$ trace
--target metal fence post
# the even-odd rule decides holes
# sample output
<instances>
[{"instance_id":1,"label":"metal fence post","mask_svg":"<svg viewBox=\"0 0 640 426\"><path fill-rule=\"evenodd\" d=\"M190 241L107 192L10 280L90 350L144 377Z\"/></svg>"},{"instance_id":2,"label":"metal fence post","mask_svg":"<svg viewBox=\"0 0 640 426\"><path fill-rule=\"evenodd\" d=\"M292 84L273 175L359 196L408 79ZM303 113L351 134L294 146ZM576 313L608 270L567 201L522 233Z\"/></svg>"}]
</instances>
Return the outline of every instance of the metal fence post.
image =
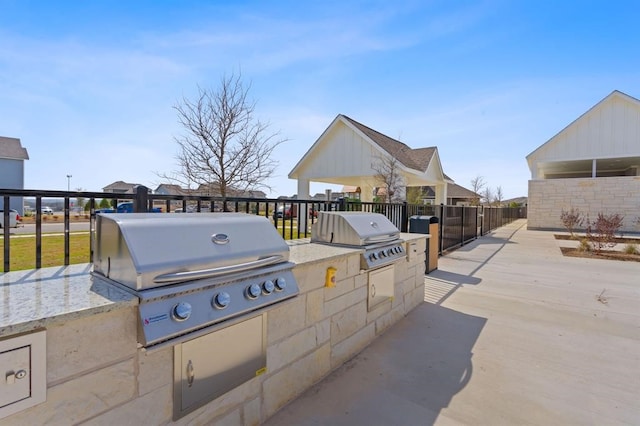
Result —
<instances>
[{"instance_id":1,"label":"metal fence post","mask_svg":"<svg viewBox=\"0 0 640 426\"><path fill-rule=\"evenodd\" d=\"M7 226L3 226L2 230L3 236L3 272L10 272L10 227L9 225L10 221L10 198L7 194L3 198L3 214L2 212L3 219L3 223Z\"/></svg>"},{"instance_id":2,"label":"metal fence post","mask_svg":"<svg viewBox=\"0 0 640 426\"><path fill-rule=\"evenodd\" d=\"M463 246L465 242L465 231L464 233L465 227L465 207L463 204L461 207L461 229L460 233L461 235L460 242L461 246Z\"/></svg>"},{"instance_id":3,"label":"metal fence post","mask_svg":"<svg viewBox=\"0 0 640 426\"><path fill-rule=\"evenodd\" d=\"M409 221L408 212L408 204L405 200L402 205L401 220L401 232L407 232L408 230L408 219Z\"/></svg>"},{"instance_id":4,"label":"metal fence post","mask_svg":"<svg viewBox=\"0 0 640 426\"><path fill-rule=\"evenodd\" d=\"M342 197L338 199L338 210L341 211L346 211L347 203L345 198Z\"/></svg>"},{"instance_id":5,"label":"metal fence post","mask_svg":"<svg viewBox=\"0 0 640 426\"><path fill-rule=\"evenodd\" d=\"M440 213L439 234L439 240L438 244L439 250L439 254L442 254L443 250L444 228L445 216L445 212L444 205L442 202L440 205Z\"/></svg>"},{"instance_id":6,"label":"metal fence post","mask_svg":"<svg viewBox=\"0 0 640 426\"><path fill-rule=\"evenodd\" d=\"M142 185L139 185L134 188L135 197L133 203L133 212L137 213L146 212L148 211L148 202L149 188Z\"/></svg>"}]
</instances>

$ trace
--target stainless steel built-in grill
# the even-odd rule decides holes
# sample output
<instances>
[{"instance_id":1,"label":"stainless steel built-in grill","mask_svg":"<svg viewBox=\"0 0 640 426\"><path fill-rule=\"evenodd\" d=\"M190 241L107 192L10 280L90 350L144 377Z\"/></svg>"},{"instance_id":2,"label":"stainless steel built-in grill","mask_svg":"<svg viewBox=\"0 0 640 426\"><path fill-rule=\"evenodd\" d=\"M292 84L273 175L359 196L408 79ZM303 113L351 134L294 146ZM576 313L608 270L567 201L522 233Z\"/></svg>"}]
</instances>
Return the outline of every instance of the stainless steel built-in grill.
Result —
<instances>
[{"instance_id":1,"label":"stainless steel built-in grill","mask_svg":"<svg viewBox=\"0 0 640 426\"><path fill-rule=\"evenodd\" d=\"M407 257L400 238L400 231L383 215L375 213L357 212L319 212L318 219L312 228L311 242L366 249L361 258L361 269L369 270L391 264Z\"/></svg>"},{"instance_id":2,"label":"stainless steel built-in grill","mask_svg":"<svg viewBox=\"0 0 640 426\"><path fill-rule=\"evenodd\" d=\"M297 295L298 287L292 272L293 265L289 260L289 248L268 219L259 216L235 213L216 213L152 214L101 214L97 216L93 271L95 276L109 281L139 296L139 326L138 339L141 346L147 347L164 342L178 343L188 338L189 334L268 306Z\"/></svg>"}]
</instances>

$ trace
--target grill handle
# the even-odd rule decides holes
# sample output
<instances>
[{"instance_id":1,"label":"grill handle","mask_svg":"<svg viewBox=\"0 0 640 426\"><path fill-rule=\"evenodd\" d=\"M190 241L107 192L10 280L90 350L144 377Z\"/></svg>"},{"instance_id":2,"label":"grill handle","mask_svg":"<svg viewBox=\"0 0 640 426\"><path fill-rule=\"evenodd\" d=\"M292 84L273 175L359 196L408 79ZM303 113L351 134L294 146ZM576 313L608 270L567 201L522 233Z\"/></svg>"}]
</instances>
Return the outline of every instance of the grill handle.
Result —
<instances>
[{"instance_id":1,"label":"grill handle","mask_svg":"<svg viewBox=\"0 0 640 426\"><path fill-rule=\"evenodd\" d=\"M365 244L370 243L380 243L393 241L398 239L398 235L394 233L390 233L392 234L378 236L370 237L365 238Z\"/></svg>"},{"instance_id":2,"label":"grill handle","mask_svg":"<svg viewBox=\"0 0 640 426\"><path fill-rule=\"evenodd\" d=\"M153 281L156 283L167 283L190 280L197 279L207 278L229 273L240 272L251 269L269 265L283 260L285 258L281 255L275 255L253 261L240 264L208 269L192 271L188 271L169 273L156 276Z\"/></svg>"}]
</instances>

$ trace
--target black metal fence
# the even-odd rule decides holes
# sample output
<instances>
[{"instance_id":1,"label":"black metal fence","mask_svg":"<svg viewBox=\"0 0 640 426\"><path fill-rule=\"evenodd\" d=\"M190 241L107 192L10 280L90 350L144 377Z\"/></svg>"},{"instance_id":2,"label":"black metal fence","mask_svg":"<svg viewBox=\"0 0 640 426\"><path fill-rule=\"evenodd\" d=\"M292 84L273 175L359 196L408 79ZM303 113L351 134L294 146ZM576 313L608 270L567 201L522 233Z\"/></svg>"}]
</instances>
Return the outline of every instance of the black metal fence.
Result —
<instances>
[{"instance_id":1,"label":"black metal fence","mask_svg":"<svg viewBox=\"0 0 640 426\"><path fill-rule=\"evenodd\" d=\"M272 222L284 239L308 238L311 234L311 226L315 223L319 211L356 211L382 213L403 232L408 232L409 217L419 215L438 216L440 229L439 253L462 245L518 218L526 217L526 208L507 208L416 205L404 203L397 204L344 201L327 201L280 199L226 198L195 195L170 195L150 194L148 188L140 186L134 194L89 192L0 189L1 206L10 206L11 201L19 200L32 211L28 226L33 226L33 231L23 235L34 240L31 267L38 269L51 264L43 264L43 231L47 235L49 231L47 223L55 220L62 219L55 232L62 233L64 255L60 261L65 265L70 265L71 222L80 221L88 222L89 246L85 261L93 261L92 251L96 214L100 212L193 212L232 211L265 216ZM4 273L11 270L11 228L3 226L0 233L3 241L1 255ZM10 224L9 208L4 208L0 218L0 224ZM58 213L44 215L43 208L53 206Z\"/></svg>"}]
</instances>

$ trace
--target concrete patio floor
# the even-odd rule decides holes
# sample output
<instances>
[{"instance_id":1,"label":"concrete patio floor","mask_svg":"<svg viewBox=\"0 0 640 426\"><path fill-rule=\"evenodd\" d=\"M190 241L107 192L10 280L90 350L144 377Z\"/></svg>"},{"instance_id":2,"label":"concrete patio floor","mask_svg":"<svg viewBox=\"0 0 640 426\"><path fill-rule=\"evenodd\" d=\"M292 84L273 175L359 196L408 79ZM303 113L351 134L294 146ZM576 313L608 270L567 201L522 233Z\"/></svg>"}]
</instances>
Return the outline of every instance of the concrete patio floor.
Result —
<instances>
[{"instance_id":1,"label":"concrete patio floor","mask_svg":"<svg viewBox=\"0 0 640 426\"><path fill-rule=\"evenodd\" d=\"M563 257L552 232L526 231L526 220L519 220L440 258L439 269L425 277L425 302L354 358L284 408L268 421L267 425L548 425L595 425L640 424L640 263Z\"/></svg>"}]
</instances>

